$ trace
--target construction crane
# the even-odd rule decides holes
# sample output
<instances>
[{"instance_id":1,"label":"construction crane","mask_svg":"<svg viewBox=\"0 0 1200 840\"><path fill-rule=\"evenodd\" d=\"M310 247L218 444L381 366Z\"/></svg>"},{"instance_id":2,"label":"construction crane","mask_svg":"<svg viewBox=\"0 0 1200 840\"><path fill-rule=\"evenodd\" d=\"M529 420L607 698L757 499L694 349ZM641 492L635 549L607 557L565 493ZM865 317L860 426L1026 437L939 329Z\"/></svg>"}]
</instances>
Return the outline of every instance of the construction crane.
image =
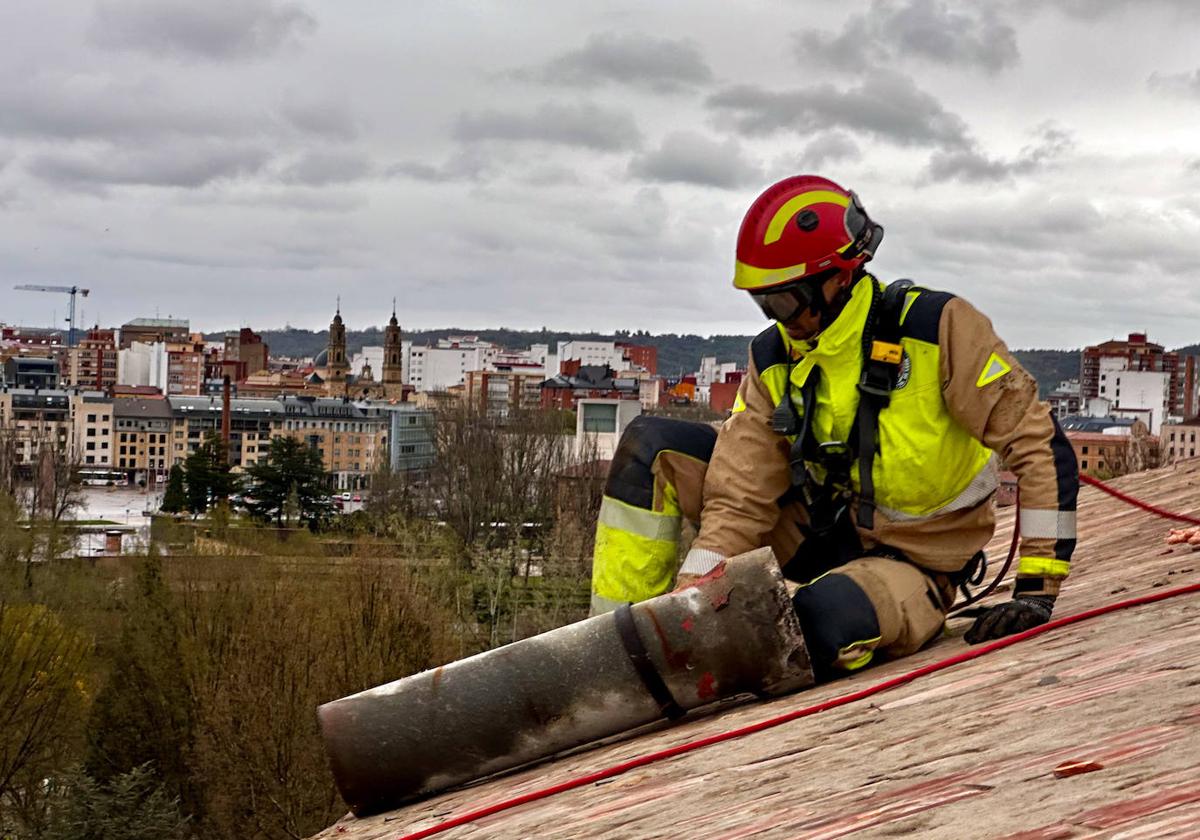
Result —
<instances>
[{"instance_id":1,"label":"construction crane","mask_svg":"<svg viewBox=\"0 0 1200 840\"><path fill-rule=\"evenodd\" d=\"M69 326L68 341L68 347L75 347L75 325L76 295L80 294L86 298L91 290L74 286L16 285L14 289L19 290L58 293L65 293L70 296L68 321Z\"/></svg>"}]
</instances>

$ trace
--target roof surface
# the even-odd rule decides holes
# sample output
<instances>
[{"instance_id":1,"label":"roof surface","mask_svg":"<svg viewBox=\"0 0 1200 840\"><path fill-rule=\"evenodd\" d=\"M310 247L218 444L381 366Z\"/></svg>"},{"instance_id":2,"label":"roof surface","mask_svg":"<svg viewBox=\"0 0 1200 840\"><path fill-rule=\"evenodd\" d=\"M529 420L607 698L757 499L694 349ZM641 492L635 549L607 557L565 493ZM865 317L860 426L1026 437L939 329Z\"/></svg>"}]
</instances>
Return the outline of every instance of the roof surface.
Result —
<instances>
[{"instance_id":1,"label":"roof surface","mask_svg":"<svg viewBox=\"0 0 1200 840\"><path fill-rule=\"evenodd\" d=\"M812 838L912 836L927 838L1033 838L1198 837L1200 809L1200 595L1187 595L1061 628L862 701L641 768L617 777L524 805L436 835L451 840L510 838ZM968 622L955 621L946 637L914 656L868 669L853 677L769 702L752 703L658 729L362 820L348 816L317 836L323 840L394 840L460 814L662 749L776 716L870 685L969 649L959 638ZM1084 486L1079 505L1080 537L1074 571L1059 600L1056 617L1200 580L1200 558L1188 545L1167 547L1163 541L1171 524ZM1114 481L1122 491L1172 510L1197 516L1200 459ZM1003 509L989 556L999 563L1010 539L1014 508ZM1053 770L1065 762L1095 762L1100 770L1058 779Z\"/></svg>"}]
</instances>

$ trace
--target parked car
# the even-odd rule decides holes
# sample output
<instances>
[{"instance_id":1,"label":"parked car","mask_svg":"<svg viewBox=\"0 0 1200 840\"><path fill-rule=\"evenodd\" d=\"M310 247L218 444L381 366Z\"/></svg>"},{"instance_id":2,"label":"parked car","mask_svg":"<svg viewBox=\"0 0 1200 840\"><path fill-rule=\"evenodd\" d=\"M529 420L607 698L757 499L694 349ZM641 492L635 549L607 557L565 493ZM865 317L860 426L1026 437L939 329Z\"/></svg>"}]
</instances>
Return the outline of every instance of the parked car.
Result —
<instances>
[{"instance_id":1,"label":"parked car","mask_svg":"<svg viewBox=\"0 0 1200 840\"><path fill-rule=\"evenodd\" d=\"M352 493L347 492L340 494L340 499L343 501L351 501L352 497Z\"/></svg>"},{"instance_id":2,"label":"parked car","mask_svg":"<svg viewBox=\"0 0 1200 840\"><path fill-rule=\"evenodd\" d=\"M352 498L353 503L354 502L362 502L362 496L357 494L355 494Z\"/></svg>"}]
</instances>

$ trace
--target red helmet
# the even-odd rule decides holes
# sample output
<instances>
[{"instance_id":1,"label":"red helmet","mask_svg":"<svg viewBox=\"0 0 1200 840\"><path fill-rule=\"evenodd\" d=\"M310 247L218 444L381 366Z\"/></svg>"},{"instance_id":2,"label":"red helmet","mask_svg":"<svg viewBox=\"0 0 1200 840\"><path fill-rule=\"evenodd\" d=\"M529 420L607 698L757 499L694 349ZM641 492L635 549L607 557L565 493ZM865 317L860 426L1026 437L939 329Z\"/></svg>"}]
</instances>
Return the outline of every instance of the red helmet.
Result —
<instances>
[{"instance_id":1,"label":"red helmet","mask_svg":"<svg viewBox=\"0 0 1200 840\"><path fill-rule=\"evenodd\" d=\"M869 260L882 237L883 228L870 220L855 194L822 177L803 175L787 178L771 186L758 197L745 215L737 241L734 286L753 293L779 287L831 269L854 268Z\"/></svg>"}]
</instances>

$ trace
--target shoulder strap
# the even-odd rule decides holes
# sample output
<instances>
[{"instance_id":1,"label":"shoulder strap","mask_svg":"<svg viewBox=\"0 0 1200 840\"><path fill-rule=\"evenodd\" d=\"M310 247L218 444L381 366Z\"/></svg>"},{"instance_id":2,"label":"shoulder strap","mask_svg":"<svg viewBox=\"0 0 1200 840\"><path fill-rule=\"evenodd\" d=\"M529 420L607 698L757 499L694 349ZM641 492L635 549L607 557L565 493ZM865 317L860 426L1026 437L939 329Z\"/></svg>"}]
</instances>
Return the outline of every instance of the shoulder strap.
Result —
<instances>
[{"instance_id":1,"label":"shoulder strap","mask_svg":"<svg viewBox=\"0 0 1200 840\"><path fill-rule=\"evenodd\" d=\"M861 528L874 528L874 507L873 461L878 447L878 415L888 404L903 357L903 351L899 344L900 332L900 319L907 293L913 285L911 280L901 279L891 282L881 296L876 285L873 289L873 301L863 333L863 363L858 387L859 401L856 419L860 490L857 523Z\"/></svg>"}]
</instances>

